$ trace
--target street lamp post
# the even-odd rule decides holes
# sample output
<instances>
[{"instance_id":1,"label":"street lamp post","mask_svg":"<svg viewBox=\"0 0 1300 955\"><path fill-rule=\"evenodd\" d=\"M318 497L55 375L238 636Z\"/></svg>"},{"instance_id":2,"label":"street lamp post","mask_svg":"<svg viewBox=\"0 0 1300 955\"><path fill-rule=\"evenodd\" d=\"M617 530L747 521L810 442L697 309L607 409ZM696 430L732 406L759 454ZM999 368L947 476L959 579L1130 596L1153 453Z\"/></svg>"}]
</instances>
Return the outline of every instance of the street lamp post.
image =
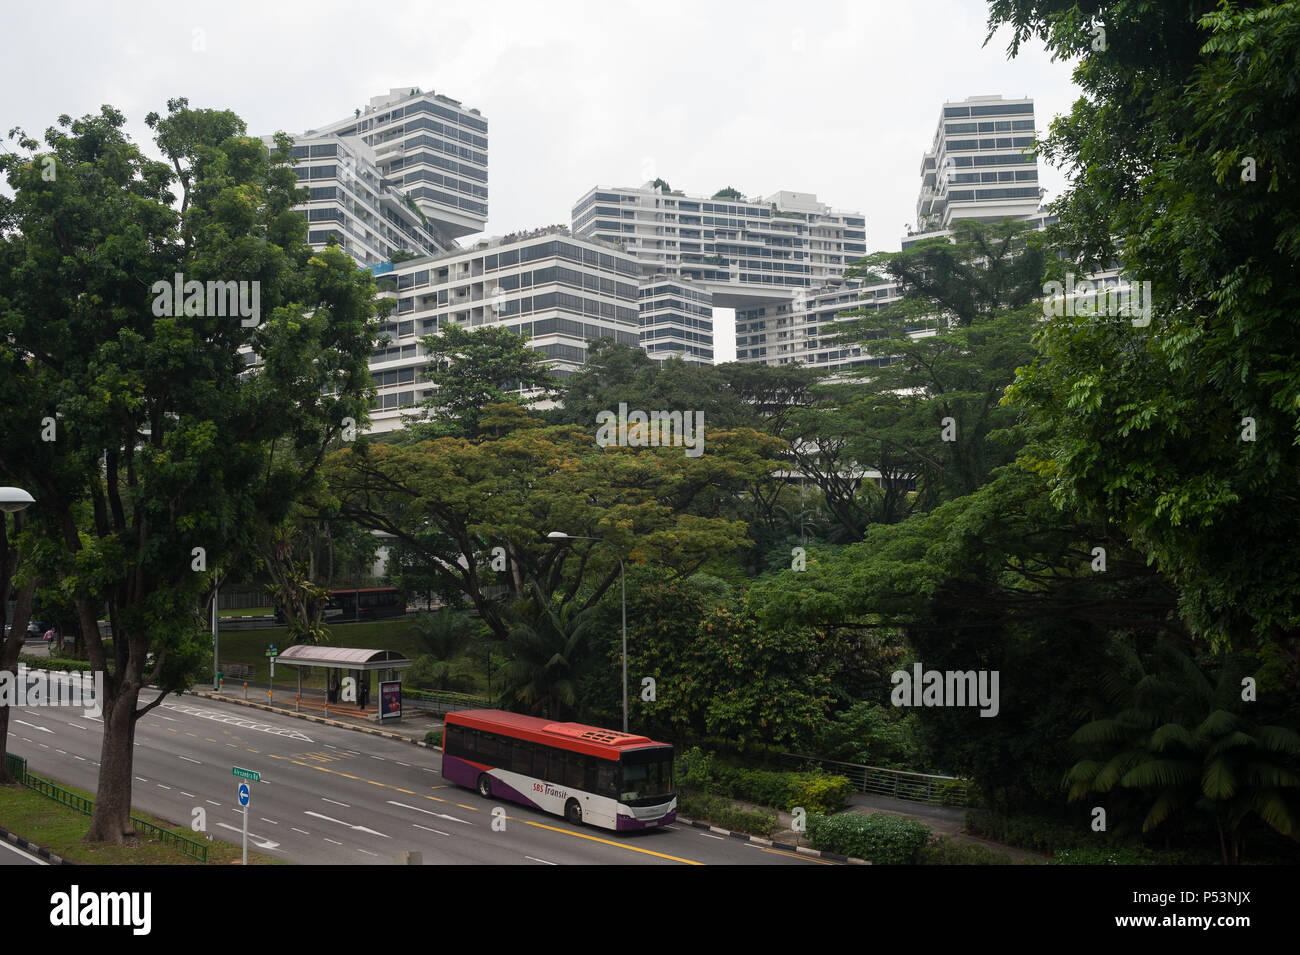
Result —
<instances>
[{"instance_id":1,"label":"street lamp post","mask_svg":"<svg viewBox=\"0 0 1300 955\"><path fill-rule=\"evenodd\" d=\"M620 570L622 605L622 692L623 732L627 733L629 728L628 711L627 652L626 599L626 586L625 567L620 555L616 552L616 558L619 562ZM611 543L603 538L566 534L562 532L554 531L548 534L548 539L555 540L586 540Z\"/></svg>"}]
</instances>

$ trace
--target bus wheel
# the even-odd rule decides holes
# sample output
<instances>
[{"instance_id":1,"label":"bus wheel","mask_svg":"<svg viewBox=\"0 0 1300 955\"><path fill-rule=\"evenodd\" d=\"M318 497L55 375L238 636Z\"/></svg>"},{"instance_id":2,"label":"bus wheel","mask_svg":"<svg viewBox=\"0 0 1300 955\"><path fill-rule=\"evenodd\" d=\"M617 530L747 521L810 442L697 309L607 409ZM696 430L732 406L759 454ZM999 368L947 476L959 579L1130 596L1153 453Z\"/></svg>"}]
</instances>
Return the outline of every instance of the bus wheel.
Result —
<instances>
[{"instance_id":1,"label":"bus wheel","mask_svg":"<svg viewBox=\"0 0 1300 955\"><path fill-rule=\"evenodd\" d=\"M485 798L492 798L492 791L491 778L486 774L481 774L478 779L477 784L478 793Z\"/></svg>"},{"instance_id":2,"label":"bus wheel","mask_svg":"<svg viewBox=\"0 0 1300 955\"><path fill-rule=\"evenodd\" d=\"M565 818L571 823L577 825L582 825L582 810L579 802L575 799L570 799L565 808Z\"/></svg>"}]
</instances>

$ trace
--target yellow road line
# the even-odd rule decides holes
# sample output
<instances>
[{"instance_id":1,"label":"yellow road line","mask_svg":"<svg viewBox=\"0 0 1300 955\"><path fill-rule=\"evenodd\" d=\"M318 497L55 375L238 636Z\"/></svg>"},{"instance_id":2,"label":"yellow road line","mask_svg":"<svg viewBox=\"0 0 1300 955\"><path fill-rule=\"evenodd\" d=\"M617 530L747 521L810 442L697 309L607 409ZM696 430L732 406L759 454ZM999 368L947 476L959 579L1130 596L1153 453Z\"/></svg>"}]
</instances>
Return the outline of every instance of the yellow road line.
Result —
<instances>
[{"instance_id":1,"label":"yellow road line","mask_svg":"<svg viewBox=\"0 0 1300 955\"><path fill-rule=\"evenodd\" d=\"M798 853L791 853L786 851L764 847L762 847L762 851L799 859L803 861L813 862L824 865L836 865L837 863Z\"/></svg>"},{"instance_id":2,"label":"yellow road line","mask_svg":"<svg viewBox=\"0 0 1300 955\"><path fill-rule=\"evenodd\" d=\"M474 812L480 811L478 808L469 806L462 804L454 804L457 806L464 809L471 811L476 811Z\"/></svg>"},{"instance_id":3,"label":"yellow road line","mask_svg":"<svg viewBox=\"0 0 1300 955\"><path fill-rule=\"evenodd\" d=\"M674 856L586 834L547 825L528 820L521 820L528 825L547 830L612 846L630 851L637 852L689 865L702 865L706 863Z\"/></svg>"}]
</instances>

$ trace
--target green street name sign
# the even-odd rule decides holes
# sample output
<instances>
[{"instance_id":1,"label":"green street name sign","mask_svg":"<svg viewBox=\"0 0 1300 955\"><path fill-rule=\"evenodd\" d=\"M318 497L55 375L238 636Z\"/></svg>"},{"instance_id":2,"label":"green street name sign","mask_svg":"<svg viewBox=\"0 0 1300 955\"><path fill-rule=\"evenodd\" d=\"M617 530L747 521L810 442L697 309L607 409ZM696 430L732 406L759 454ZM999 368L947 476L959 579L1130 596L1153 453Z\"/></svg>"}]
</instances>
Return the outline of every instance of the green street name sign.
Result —
<instances>
[{"instance_id":1,"label":"green street name sign","mask_svg":"<svg viewBox=\"0 0 1300 955\"><path fill-rule=\"evenodd\" d=\"M232 767L232 775L241 778L256 782L260 781L260 773L253 771L244 769L237 767Z\"/></svg>"}]
</instances>

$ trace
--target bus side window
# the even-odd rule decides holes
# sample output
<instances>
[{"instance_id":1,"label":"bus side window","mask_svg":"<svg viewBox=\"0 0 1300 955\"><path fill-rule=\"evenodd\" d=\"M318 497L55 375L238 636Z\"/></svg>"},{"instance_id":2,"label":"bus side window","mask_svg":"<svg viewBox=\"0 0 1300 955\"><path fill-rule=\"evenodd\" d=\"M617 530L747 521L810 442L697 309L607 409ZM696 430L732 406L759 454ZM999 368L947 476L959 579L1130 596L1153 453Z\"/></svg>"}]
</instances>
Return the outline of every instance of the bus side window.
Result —
<instances>
[{"instance_id":1,"label":"bus side window","mask_svg":"<svg viewBox=\"0 0 1300 955\"><path fill-rule=\"evenodd\" d=\"M458 725L450 723L446 725L446 744L447 754L459 757L465 755L464 736L464 731L462 727Z\"/></svg>"},{"instance_id":2,"label":"bus side window","mask_svg":"<svg viewBox=\"0 0 1300 955\"><path fill-rule=\"evenodd\" d=\"M608 760L600 760L598 770L598 784L596 790L600 795L618 797L616 782L618 764Z\"/></svg>"},{"instance_id":3,"label":"bus side window","mask_svg":"<svg viewBox=\"0 0 1300 955\"><path fill-rule=\"evenodd\" d=\"M580 754L572 752L564 752L563 776L560 781L567 787L571 789L583 789L584 757Z\"/></svg>"},{"instance_id":4,"label":"bus side window","mask_svg":"<svg viewBox=\"0 0 1300 955\"><path fill-rule=\"evenodd\" d=\"M511 771L527 775L532 775L532 763L533 747L531 743L515 739L513 743L513 756L511 762Z\"/></svg>"},{"instance_id":5,"label":"bus side window","mask_svg":"<svg viewBox=\"0 0 1300 955\"><path fill-rule=\"evenodd\" d=\"M584 783L582 788L589 792L597 792L597 758L589 755L583 757L585 763L584 770Z\"/></svg>"},{"instance_id":6,"label":"bus side window","mask_svg":"<svg viewBox=\"0 0 1300 955\"><path fill-rule=\"evenodd\" d=\"M539 744L534 747L532 774L536 778L549 781L551 777L549 772L550 752L549 748Z\"/></svg>"}]
</instances>

